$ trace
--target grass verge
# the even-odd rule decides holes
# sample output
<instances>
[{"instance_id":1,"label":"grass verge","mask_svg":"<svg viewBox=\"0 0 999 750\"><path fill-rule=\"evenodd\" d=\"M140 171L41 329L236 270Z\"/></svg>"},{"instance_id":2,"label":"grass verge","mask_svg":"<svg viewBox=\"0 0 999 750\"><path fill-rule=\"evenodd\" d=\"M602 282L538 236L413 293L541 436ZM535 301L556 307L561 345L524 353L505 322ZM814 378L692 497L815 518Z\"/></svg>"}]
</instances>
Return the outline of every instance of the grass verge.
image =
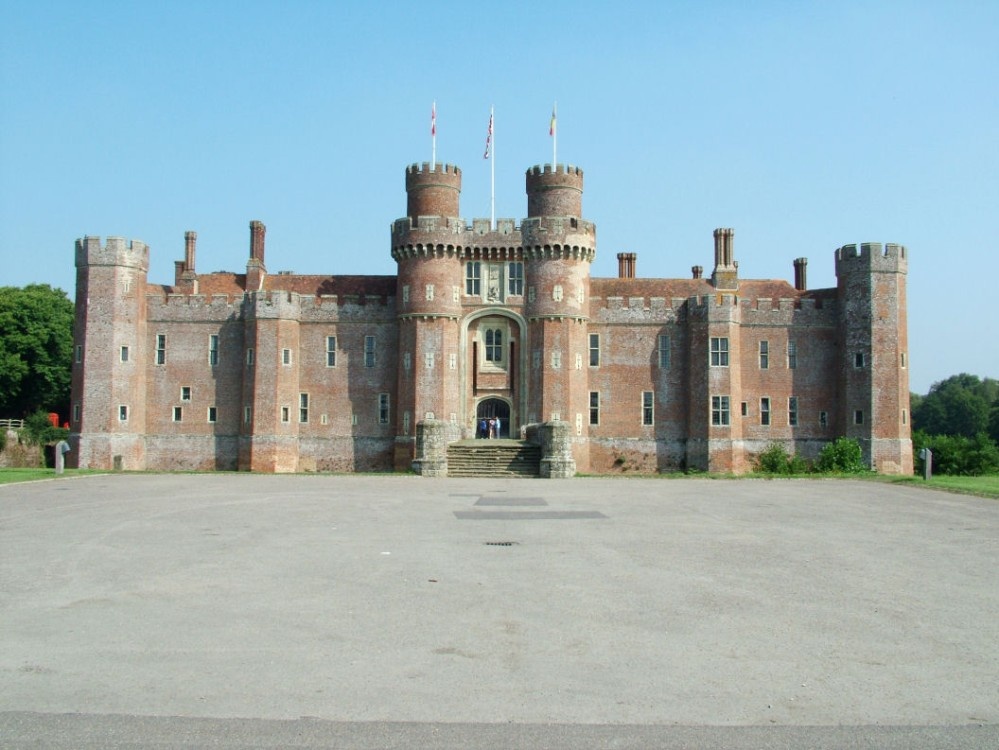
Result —
<instances>
[{"instance_id":1,"label":"grass verge","mask_svg":"<svg viewBox=\"0 0 999 750\"><path fill-rule=\"evenodd\" d=\"M7 484L57 478L54 468L2 468L0 471L0 484ZM72 469L67 469L61 477L69 477L89 473L101 473L99 472L89 472Z\"/></svg>"},{"instance_id":2,"label":"grass verge","mask_svg":"<svg viewBox=\"0 0 999 750\"><path fill-rule=\"evenodd\" d=\"M896 477L885 477L886 482L918 486L977 496L999 499L999 475L992 475L972 477L938 475L933 477L928 481L916 476Z\"/></svg>"}]
</instances>

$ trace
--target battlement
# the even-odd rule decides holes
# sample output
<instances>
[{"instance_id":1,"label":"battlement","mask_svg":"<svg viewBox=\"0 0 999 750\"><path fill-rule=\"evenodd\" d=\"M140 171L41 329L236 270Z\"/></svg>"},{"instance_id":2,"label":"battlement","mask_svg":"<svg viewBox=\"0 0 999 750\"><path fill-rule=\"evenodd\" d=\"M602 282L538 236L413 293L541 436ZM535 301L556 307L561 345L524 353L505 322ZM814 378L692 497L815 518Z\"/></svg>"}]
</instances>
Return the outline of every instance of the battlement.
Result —
<instances>
[{"instance_id":1,"label":"battlement","mask_svg":"<svg viewBox=\"0 0 999 750\"><path fill-rule=\"evenodd\" d=\"M557 164L553 170L551 163L543 165L534 165L528 171L528 177L549 174L562 174L577 175L581 180L583 176L583 169L572 165Z\"/></svg>"},{"instance_id":2,"label":"battlement","mask_svg":"<svg viewBox=\"0 0 999 750\"><path fill-rule=\"evenodd\" d=\"M528 217L561 216L574 216L578 217L582 215L581 203L583 188L583 169L570 165L554 165L546 164L542 166L536 165L526 172L526 190L528 197Z\"/></svg>"},{"instance_id":3,"label":"battlement","mask_svg":"<svg viewBox=\"0 0 999 750\"><path fill-rule=\"evenodd\" d=\"M93 266L122 266L137 269L144 272L148 272L149 262L149 249L145 243L137 240L126 241L123 237L109 236L103 244L100 237L88 236L76 241L75 250L76 267Z\"/></svg>"},{"instance_id":4,"label":"battlement","mask_svg":"<svg viewBox=\"0 0 999 750\"><path fill-rule=\"evenodd\" d=\"M859 244L850 244L842 246L835 251L835 264L837 276L853 272L890 272L907 273L907 249L901 244L868 242Z\"/></svg>"},{"instance_id":5,"label":"battlement","mask_svg":"<svg viewBox=\"0 0 999 750\"><path fill-rule=\"evenodd\" d=\"M414 163L406 168L407 180L412 179L418 179L418 175L450 175L460 178L461 170L455 165L447 163L436 163L432 165L428 162L423 162L422 164Z\"/></svg>"},{"instance_id":6,"label":"battlement","mask_svg":"<svg viewBox=\"0 0 999 750\"><path fill-rule=\"evenodd\" d=\"M430 163L425 162L421 165L414 164L406 168L407 216L412 217L434 216L455 217L459 216L459 198L461 186L461 172L459 168L450 164Z\"/></svg>"}]
</instances>

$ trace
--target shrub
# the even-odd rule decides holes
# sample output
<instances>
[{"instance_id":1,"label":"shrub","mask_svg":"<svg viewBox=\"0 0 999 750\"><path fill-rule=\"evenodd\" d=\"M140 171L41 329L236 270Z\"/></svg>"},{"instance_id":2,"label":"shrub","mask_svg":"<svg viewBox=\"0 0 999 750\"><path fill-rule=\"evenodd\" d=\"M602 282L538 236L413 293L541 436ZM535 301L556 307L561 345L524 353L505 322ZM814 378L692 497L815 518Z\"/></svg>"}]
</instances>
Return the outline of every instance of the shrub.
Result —
<instances>
[{"instance_id":1,"label":"shrub","mask_svg":"<svg viewBox=\"0 0 999 750\"><path fill-rule=\"evenodd\" d=\"M773 442L768 447L756 457L756 470L763 473L785 475L806 473L809 469L807 462L798 455L790 455L781 443Z\"/></svg>"},{"instance_id":2,"label":"shrub","mask_svg":"<svg viewBox=\"0 0 999 750\"><path fill-rule=\"evenodd\" d=\"M815 469L821 472L858 473L868 471L869 467L864 463L861 446L856 440L845 437L841 437L823 447L816 462Z\"/></svg>"},{"instance_id":3,"label":"shrub","mask_svg":"<svg viewBox=\"0 0 999 750\"><path fill-rule=\"evenodd\" d=\"M26 438L26 442L38 445L45 445L66 439L69 433L67 429L52 426L47 412L39 410L27 417L24 421L22 435Z\"/></svg>"},{"instance_id":4,"label":"shrub","mask_svg":"<svg viewBox=\"0 0 999 750\"><path fill-rule=\"evenodd\" d=\"M973 438L945 435L927 435L920 431L913 433L914 452L916 457L917 470L921 473L923 462L918 458L921 448L929 448L933 455L932 474L959 476L978 476L999 473L999 448L985 433L980 433Z\"/></svg>"}]
</instances>

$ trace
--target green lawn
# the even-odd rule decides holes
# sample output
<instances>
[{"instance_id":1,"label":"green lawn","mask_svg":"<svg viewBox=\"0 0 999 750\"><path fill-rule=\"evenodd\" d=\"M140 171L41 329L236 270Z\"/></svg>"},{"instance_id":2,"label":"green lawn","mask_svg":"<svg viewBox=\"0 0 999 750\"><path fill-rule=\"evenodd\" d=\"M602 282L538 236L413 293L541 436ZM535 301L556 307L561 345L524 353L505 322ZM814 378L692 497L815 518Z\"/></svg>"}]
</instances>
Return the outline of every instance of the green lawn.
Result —
<instances>
[{"instance_id":1,"label":"green lawn","mask_svg":"<svg viewBox=\"0 0 999 750\"><path fill-rule=\"evenodd\" d=\"M955 492L999 499L999 475L991 475L976 477L965 477L940 475L932 477L928 482L919 477L891 477L889 481Z\"/></svg>"},{"instance_id":2,"label":"green lawn","mask_svg":"<svg viewBox=\"0 0 999 750\"><path fill-rule=\"evenodd\" d=\"M56 478L55 469L47 468L4 468L0 470L0 484L4 484ZM68 477L89 472L81 472L77 470L67 469L62 477Z\"/></svg>"}]
</instances>

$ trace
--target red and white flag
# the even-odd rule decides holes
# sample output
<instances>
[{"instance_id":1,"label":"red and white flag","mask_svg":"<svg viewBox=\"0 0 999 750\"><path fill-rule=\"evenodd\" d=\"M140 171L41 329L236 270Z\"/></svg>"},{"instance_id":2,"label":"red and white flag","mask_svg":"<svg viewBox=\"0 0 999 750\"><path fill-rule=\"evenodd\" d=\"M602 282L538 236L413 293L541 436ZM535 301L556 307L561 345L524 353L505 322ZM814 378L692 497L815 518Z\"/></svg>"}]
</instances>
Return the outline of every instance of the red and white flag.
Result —
<instances>
[{"instance_id":1,"label":"red and white flag","mask_svg":"<svg viewBox=\"0 0 999 750\"><path fill-rule=\"evenodd\" d=\"M434 101L432 105L431 120L431 135L436 137L436 105Z\"/></svg>"},{"instance_id":2,"label":"red and white flag","mask_svg":"<svg viewBox=\"0 0 999 750\"><path fill-rule=\"evenodd\" d=\"M486 143L483 159L489 159L491 155L491 150L493 130L493 113L490 114Z\"/></svg>"},{"instance_id":3,"label":"red and white flag","mask_svg":"<svg viewBox=\"0 0 999 750\"><path fill-rule=\"evenodd\" d=\"M554 137L556 133L556 125L557 121L556 114L556 109L553 107L550 123L550 131L549 135Z\"/></svg>"}]
</instances>

